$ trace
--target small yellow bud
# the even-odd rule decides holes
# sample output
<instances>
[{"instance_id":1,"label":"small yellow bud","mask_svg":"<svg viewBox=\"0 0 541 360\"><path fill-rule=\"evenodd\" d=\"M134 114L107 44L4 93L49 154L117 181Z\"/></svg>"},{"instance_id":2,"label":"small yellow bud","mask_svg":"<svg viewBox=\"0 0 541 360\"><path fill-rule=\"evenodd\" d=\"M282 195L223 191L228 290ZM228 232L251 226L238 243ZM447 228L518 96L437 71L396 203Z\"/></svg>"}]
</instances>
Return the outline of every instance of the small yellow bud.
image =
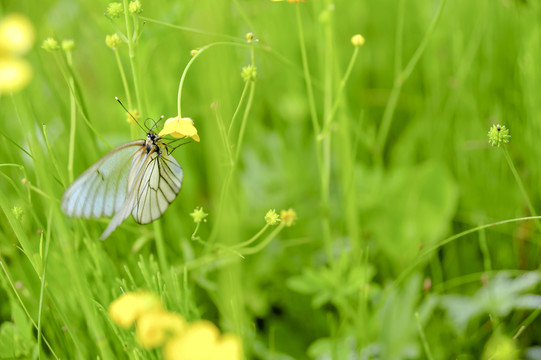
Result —
<instances>
[{"instance_id":1,"label":"small yellow bud","mask_svg":"<svg viewBox=\"0 0 541 360\"><path fill-rule=\"evenodd\" d=\"M115 33L111 35L106 35L106 37L105 41L107 46L112 49L115 50L118 48L121 43L121 40L118 34Z\"/></svg>"},{"instance_id":2,"label":"small yellow bud","mask_svg":"<svg viewBox=\"0 0 541 360\"><path fill-rule=\"evenodd\" d=\"M297 219L297 215L295 211L294 210L290 208L290 209L281 211L280 216L282 222L285 226L289 227L293 225Z\"/></svg>"},{"instance_id":3,"label":"small yellow bud","mask_svg":"<svg viewBox=\"0 0 541 360\"><path fill-rule=\"evenodd\" d=\"M131 1L129 4L129 12L132 14L138 14L142 13L142 5L139 0L134 0L136 1Z\"/></svg>"},{"instance_id":4,"label":"small yellow bud","mask_svg":"<svg viewBox=\"0 0 541 360\"><path fill-rule=\"evenodd\" d=\"M272 209L268 211L265 216L265 220L268 225L275 225L280 222L280 218L278 214L276 213L275 209Z\"/></svg>"},{"instance_id":5,"label":"small yellow bud","mask_svg":"<svg viewBox=\"0 0 541 360\"><path fill-rule=\"evenodd\" d=\"M74 41L72 40L63 40L61 45L64 52L70 52L74 47Z\"/></svg>"},{"instance_id":6,"label":"small yellow bud","mask_svg":"<svg viewBox=\"0 0 541 360\"><path fill-rule=\"evenodd\" d=\"M192 49L190 52L190 56L193 57L198 53L198 50L196 49Z\"/></svg>"},{"instance_id":7,"label":"small yellow bud","mask_svg":"<svg viewBox=\"0 0 541 360\"><path fill-rule=\"evenodd\" d=\"M112 2L114 3L109 3L107 9L106 14L110 17L114 19L115 18L119 18L123 13L123 7L122 3L118 2Z\"/></svg>"},{"instance_id":8,"label":"small yellow bud","mask_svg":"<svg viewBox=\"0 0 541 360\"><path fill-rule=\"evenodd\" d=\"M43 49L49 52L53 52L59 50L59 45L56 39L50 37L43 41L42 46Z\"/></svg>"},{"instance_id":9,"label":"small yellow bud","mask_svg":"<svg viewBox=\"0 0 541 360\"><path fill-rule=\"evenodd\" d=\"M250 43L253 41L254 37L253 33L249 32L250 33L247 33L245 37L246 37L247 42Z\"/></svg>"},{"instance_id":10,"label":"small yellow bud","mask_svg":"<svg viewBox=\"0 0 541 360\"><path fill-rule=\"evenodd\" d=\"M351 42L353 46L358 47L362 46L365 42L365 38L360 34L356 34L351 38Z\"/></svg>"}]
</instances>

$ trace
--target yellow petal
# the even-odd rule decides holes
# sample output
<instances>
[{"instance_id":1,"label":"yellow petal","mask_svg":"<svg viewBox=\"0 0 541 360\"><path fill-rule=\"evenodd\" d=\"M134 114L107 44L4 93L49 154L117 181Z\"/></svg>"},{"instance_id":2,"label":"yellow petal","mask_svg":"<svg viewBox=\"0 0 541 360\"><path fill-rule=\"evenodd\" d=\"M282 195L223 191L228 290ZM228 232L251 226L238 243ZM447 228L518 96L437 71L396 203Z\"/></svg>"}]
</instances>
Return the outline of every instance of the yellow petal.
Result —
<instances>
[{"instance_id":1,"label":"yellow petal","mask_svg":"<svg viewBox=\"0 0 541 360\"><path fill-rule=\"evenodd\" d=\"M0 52L5 52L13 54L21 54L26 52L31 48L34 41L34 30L31 22L25 16L18 14L11 14L4 17L0 22Z\"/></svg>"},{"instance_id":2,"label":"yellow petal","mask_svg":"<svg viewBox=\"0 0 541 360\"><path fill-rule=\"evenodd\" d=\"M219 335L219 331L214 324L208 321L198 321L189 325L185 332L169 341L164 349L165 360L212 360L214 351Z\"/></svg>"},{"instance_id":3,"label":"yellow petal","mask_svg":"<svg viewBox=\"0 0 541 360\"><path fill-rule=\"evenodd\" d=\"M126 293L112 303L109 308L109 313L114 322L125 328L131 326L143 313L160 311L162 308L161 303L159 298L153 294L141 292L142 293Z\"/></svg>"},{"instance_id":4,"label":"yellow petal","mask_svg":"<svg viewBox=\"0 0 541 360\"><path fill-rule=\"evenodd\" d=\"M219 340L213 352L212 359L215 360L242 360L242 344L240 339L238 336L231 334L226 334Z\"/></svg>"},{"instance_id":5,"label":"yellow petal","mask_svg":"<svg viewBox=\"0 0 541 360\"><path fill-rule=\"evenodd\" d=\"M26 60L14 58L0 58L0 93L6 93L19 91L28 84L32 76L32 69Z\"/></svg>"},{"instance_id":6,"label":"yellow petal","mask_svg":"<svg viewBox=\"0 0 541 360\"><path fill-rule=\"evenodd\" d=\"M154 348L163 345L166 340L171 336L180 335L185 329L187 325L183 317L177 314L161 311L144 313L137 321L137 340L144 348Z\"/></svg>"},{"instance_id":7,"label":"yellow petal","mask_svg":"<svg viewBox=\"0 0 541 360\"><path fill-rule=\"evenodd\" d=\"M193 139L199 143L200 139L198 135L192 119L188 118L183 118L179 119L178 116L167 119L162 130L160 131L159 136L162 137L168 135L179 138L184 138L189 137Z\"/></svg>"}]
</instances>

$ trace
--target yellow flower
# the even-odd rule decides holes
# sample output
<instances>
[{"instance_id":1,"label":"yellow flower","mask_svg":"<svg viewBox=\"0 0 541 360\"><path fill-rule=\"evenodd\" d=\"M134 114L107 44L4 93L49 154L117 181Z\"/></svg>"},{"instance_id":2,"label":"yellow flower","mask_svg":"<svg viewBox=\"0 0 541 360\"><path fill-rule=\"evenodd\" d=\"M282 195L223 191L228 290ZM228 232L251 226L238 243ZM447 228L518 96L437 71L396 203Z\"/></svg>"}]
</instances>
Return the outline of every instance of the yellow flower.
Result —
<instances>
[{"instance_id":1,"label":"yellow flower","mask_svg":"<svg viewBox=\"0 0 541 360\"><path fill-rule=\"evenodd\" d=\"M8 53L14 55L19 55L28 52L34 43L34 30L30 21L25 16L18 14L11 14L4 17L0 22L0 53Z\"/></svg>"},{"instance_id":2,"label":"yellow flower","mask_svg":"<svg viewBox=\"0 0 541 360\"><path fill-rule=\"evenodd\" d=\"M215 347L212 354L212 359L224 359L233 360L242 359L242 344L240 339L238 336L231 334L225 334L218 342Z\"/></svg>"},{"instance_id":3,"label":"yellow flower","mask_svg":"<svg viewBox=\"0 0 541 360\"><path fill-rule=\"evenodd\" d=\"M106 35L106 37L105 42L108 47L114 50L116 50L121 44L121 40L118 34L115 33L111 35Z\"/></svg>"},{"instance_id":4,"label":"yellow flower","mask_svg":"<svg viewBox=\"0 0 541 360\"><path fill-rule=\"evenodd\" d=\"M198 360L238 360L242 359L242 349L240 339L234 335L227 335L220 337L219 331L214 324L208 321L198 321L189 325L185 332L169 341L164 348L164 356L166 360L179 360L183 359Z\"/></svg>"},{"instance_id":5,"label":"yellow flower","mask_svg":"<svg viewBox=\"0 0 541 360\"><path fill-rule=\"evenodd\" d=\"M7 93L19 91L27 85L32 76L32 69L27 61L23 59L12 58L8 57L4 58L0 57L0 93Z\"/></svg>"},{"instance_id":6,"label":"yellow flower","mask_svg":"<svg viewBox=\"0 0 541 360\"><path fill-rule=\"evenodd\" d=\"M141 292L139 293L127 293L121 296L110 305L109 310L109 314L114 321L122 327L126 328L130 326L145 313L159 311L163 309L159 298L155 295L150 293Z\"/></svg>"},{"instance_id":7,"label":"yellow flower","mask_svg":"<svg viewBox=\"0 0 541 360\"><path fill-rule=\"evenodd\" d=\"M356 34L351 38L351 42L353 46L358 47L362 46L365 42L365 38L360 34Z\"/></svg>"},{"instance_id":8,"label":"yellow flower","mask_svg":"<svg viewBox=\"0 0 541 360\"><path fill-rule=\"evenodd\" d=\"M187 325L185 319L180 315L163 311L144 313L137 321L137 330L136 334L138 342L145 348L154 348L163 345L167 339L173 336L180 335L185 329Z\"/></svg>"},{"instance_id":9,"label":"yellow flower","mask_svg":"<svg viewBox=\"0 0 541 360\"><path fill-rule=\"evenodd\" d=\"M297 218L297 213L291 208L287 210L282 210L280 214L281 220L284 225L288 227L293 226Z\"/></svg>"},{"instance_id":10,"label":"yellow flower","mask_svg":"<svg viewBox=\"0 0 541 360\"><path fill-rule=\"evenodd\" d=\"M16 14L12 14L3 18L0 22L0 94L19 91L28 84L32 76L32 68L26 60L19 58L19 56L26 52L31 48L34 41L34 31L32 25L28 19L22 15Z\"/></svg>"},{"instance_id":11,"label":"yellow flower","mask_svg":"<svg viewBox=\"0 0 541 360\"><path fill-rule=\"evenodd\" d=\"M170 135L174 137L181 138L191 138L198 142L201 140L198 135L192 119L188 118L183 118L179 119L178 116L167 119L165 123L163 128L159 134L160 138L166 135Z\"/></svg>"}]
</instances>

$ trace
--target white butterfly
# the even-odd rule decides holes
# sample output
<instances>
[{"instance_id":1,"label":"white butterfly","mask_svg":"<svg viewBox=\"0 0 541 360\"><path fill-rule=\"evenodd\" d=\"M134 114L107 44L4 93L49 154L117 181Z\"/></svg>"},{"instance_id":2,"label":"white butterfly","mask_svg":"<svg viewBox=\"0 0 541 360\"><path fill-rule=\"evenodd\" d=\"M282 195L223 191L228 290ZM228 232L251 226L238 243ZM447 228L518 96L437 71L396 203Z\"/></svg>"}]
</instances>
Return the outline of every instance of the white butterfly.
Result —
<instances>
[{"instance_id":1,"label":"white butterfly","mask_svg":"<svg viewBox=\"0 0 541 360\"><path fill-rule=\"evenodd\" d=\"M181 188L183 175L182 168L168 150L167 146L155 132L151 130L147 134L146 140L137 140L129 142L112 150L77 178L64 194L62 200L62 209L69 216L87 218L107 217L115 215L99 239L105 240L131 213L136 222L143 224L149 223L160 217L176 197Z\"/></svg>"}]
</instances>

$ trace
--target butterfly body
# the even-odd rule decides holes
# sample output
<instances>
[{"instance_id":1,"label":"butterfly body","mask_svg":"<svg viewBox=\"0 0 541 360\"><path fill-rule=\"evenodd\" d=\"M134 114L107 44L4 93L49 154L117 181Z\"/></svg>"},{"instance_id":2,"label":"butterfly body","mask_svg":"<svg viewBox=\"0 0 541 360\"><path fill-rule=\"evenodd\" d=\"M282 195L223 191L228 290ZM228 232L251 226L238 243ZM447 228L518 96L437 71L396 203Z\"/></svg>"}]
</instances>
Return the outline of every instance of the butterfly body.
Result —
<instances>
[{"instance_id":1,"label":"butterfly body","mask_svg":"<svg viewBox=\"0 0 541 360\"><path fill-rule=\"evenodd\" d=\"M182 169L176 160L169 152L166 145L156 133L149 131L146 138L129 142L112 150L77 178L66 191L62 199L62 209L68 215L73 217L92 218L114 216L101 237L102 240L107 238L131 213L137 223L144 224L149 223L160 217L176 197L181 188L183 174Z\"/></svg>"}]
</instances>

